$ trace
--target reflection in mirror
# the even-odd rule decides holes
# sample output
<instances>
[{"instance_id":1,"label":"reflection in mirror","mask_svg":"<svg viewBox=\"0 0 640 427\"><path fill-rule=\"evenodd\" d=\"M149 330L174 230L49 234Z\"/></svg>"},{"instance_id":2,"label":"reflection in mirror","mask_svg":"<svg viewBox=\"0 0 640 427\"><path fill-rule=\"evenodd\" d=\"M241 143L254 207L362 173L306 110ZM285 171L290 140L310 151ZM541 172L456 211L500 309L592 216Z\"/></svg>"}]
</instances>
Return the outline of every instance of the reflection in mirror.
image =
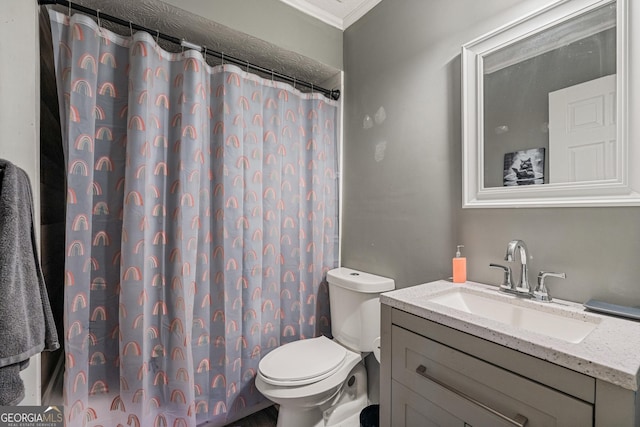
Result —
<instances>
[{"instance_id":1,"label":"reflection in mirror","mask_svg":"<svg viewBox=\"0 0 640 427\"><path fill-rule=\"evenodd\" d=\"M484 156L483 162L484 188L521 185L597 181L616 178L617 145L616 140L616 4L612 2L491 52L483 56Z\"/></svg>"}]
</instances>

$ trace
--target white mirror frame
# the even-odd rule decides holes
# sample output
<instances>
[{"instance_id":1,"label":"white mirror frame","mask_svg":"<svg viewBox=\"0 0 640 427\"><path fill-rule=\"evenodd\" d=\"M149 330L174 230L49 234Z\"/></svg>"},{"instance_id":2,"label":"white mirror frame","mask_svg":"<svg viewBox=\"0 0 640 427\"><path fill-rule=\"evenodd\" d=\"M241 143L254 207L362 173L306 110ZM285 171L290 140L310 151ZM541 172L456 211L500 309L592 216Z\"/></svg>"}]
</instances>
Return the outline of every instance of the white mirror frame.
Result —
<instances>
[{"instance_id":1,"label":"white mirror frame","mask_svg":"<svg viewBox=\"0 0 640 427\"><path fill-rule=\"evenodd\" d=\"M629 22L640 22L640 9L637 5L629 11L628 0L616 0L616 44L617 138L619 146L617 157L617 175L615 179L575 183L560 183L514 187L485 188L483 174L484 166L483 58L493 52L573 17L612 2L612 0L557 0L551 4L462 46L462 70L463 208L552 207L593 206L640 206L640 142L635 136L640 135L640 126L629 121L629 111L640 113L640 84L628 81L632 70L640 73L640 28L630 28ZM637 166L628 159L638 159ZM630 40L636 40L635 47L630 45Z\"/></svg>"}]
</instances>

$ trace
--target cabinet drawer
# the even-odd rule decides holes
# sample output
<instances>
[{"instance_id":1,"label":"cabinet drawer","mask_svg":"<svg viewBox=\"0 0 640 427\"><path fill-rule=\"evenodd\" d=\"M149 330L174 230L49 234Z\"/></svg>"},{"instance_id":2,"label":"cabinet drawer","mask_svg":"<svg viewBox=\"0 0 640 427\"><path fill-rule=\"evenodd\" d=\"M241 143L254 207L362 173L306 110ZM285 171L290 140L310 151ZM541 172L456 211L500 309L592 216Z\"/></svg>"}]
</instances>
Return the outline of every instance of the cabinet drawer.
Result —
<instances>
[{"instance_id":1,"label":"cabinet drawer","mask_svg":"<svg viewBox=\"0 0 640 427\"><path fill-rule=\"evenodd\" d=\"M453 411L453 416L465 418L465 422L476 427L483 425L491 426L500 424L490 422L475 413L468 415L461 402L470 400L512 419L516 419L520 416L526 417L528 427L547 426L593 426L593 405L506 370L394 325L391 332L392 343L391 372L393 380L425 399L437 404L441 409ZM392 391L392 419L395 418L394 409L402 402L396 402L397 396ZM443 392L438 383L444 384L449 390ZM433 396L437 396L436 402Z\"/></svg>"}]
</instances>

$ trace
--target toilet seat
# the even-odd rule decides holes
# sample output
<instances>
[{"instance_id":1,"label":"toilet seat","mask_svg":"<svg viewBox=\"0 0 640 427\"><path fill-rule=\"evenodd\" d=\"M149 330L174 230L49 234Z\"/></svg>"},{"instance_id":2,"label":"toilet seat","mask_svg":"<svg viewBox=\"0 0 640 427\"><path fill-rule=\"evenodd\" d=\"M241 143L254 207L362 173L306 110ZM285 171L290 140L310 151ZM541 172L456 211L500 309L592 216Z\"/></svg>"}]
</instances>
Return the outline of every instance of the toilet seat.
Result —
<instances>
[{"instance_id":1,"label":"toilet seat","mask_svg":"<svg viewBox=\"0 0 640 427\"><path fill-rule=\"evenodd\" d=\"M347 379L349 374L358 364L362 362L362 355L346 349L347 354L345 360L334 373L321 380L309 384L296 386L291 384L287 386L280 386L267 383L263 374L259 368L256 376L255 383L259 391L269 399L280 404L284 401L297 406L304 407L308 404L315 406L331 398L340 388Z\"/></svg>"},{"instance_id":2,"label":"toilet seat","mask_svg":"<svg viewBox=\"0 0 640 427\"><path fill-rule=\"evenodd\" d=\"M266 383L277 386L293 387L311 384L322 380L336 373L342 366L347 356L347 352L345 348L324 336L289 343L274 350L265 356L259 363L259 370L262 378Z\"/></svg>"}]
</instances>

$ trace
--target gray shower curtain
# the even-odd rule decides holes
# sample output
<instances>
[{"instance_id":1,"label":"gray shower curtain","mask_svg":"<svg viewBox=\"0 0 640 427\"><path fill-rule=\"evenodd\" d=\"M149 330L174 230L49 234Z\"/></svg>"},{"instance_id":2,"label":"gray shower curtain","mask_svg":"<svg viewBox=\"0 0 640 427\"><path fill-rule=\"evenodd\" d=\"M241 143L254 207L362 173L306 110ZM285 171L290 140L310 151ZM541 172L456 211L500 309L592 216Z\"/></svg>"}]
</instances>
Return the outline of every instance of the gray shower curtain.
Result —
<instances>
[{"instance_id":1,"label":"gray shower curtain","mask_svg":"<svg viewBox=\"0 0 640 427\"><path fill-rule=\"evenodd\" d=\"M129 39L100 28L87 16L50 12L68 182L65 281L65 412L67 426L193 426L206 420L221 426L252 411L264 401L253 384L260 357L284 343L330 331L325 272L337 265L337 155L338 105L320 95L303 94L287 85L266 80L229 65L209 67L198 52L170 53L161 49L149 34L139 32Z\"/></svg>"}]
</instances>

